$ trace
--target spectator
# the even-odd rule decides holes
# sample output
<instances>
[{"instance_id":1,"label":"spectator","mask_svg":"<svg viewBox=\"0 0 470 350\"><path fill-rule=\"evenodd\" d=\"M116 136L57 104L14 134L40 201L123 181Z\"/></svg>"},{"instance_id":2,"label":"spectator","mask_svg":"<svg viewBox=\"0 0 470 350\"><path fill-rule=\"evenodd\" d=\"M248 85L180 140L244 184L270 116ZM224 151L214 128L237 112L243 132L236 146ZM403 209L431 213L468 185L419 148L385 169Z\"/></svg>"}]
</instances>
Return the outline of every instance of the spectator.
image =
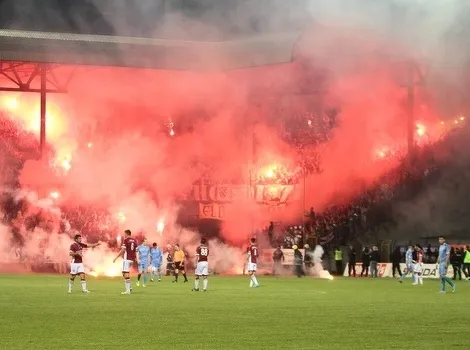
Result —
<instances>
[{"instance_id":1,"label":"spectator","mask_svg":"<svg viewBox=\"0 0 470 350\"><path fill-rule=\"evenodd\" d=\"M304 249L304 259L305 271L308 273L313 266L313 254L312 250L308 244L305 244Z\"/></svg>"},{"instance_id":2,"label":"spectator","mask_svg":"<svg viewBox=\"0 0 470 350\"><path fill-rule=\"evenodd\" d=\"M452 247L450 253L450 262L453 268L454 272L453 280L456 280L458 275L459 276L459 280L462 280L462 273L461 269L462 261L462 254L459 248L456 248Z\"/></svg>"},{"instance_id":3,"label":"spectator","mask_svg":"<svg viewBox=\"0 0 470 350\"><path fill-rule=\"evenodd\" d=\"M303 258L302 254L298 248L299 247L295 245L292 247L294 250L294 271L298 278L299 277L305 276L305 273L303 267Z\"/></svg>"},{"instance_id":4,"label":"spectator","mask_svg":"<svg viewBox=\"0 0 470 350\"><path fill-rule=\"evenodd\" d=\"M355 278L356 276L356 267L357 255L355 249L352 245L350 245L348 255L348 275L350 278L352 273Z\"/></svg>"},{"instance_id":5,"label":"spectator","mask_svg":"<svg viewBox=\"0 0 470 350\"><path fill-rule=\"evenodd\" d=\"M402 254L399 246L397 246L391 255L392 267L392 274L395 279L395 277L396 274L397 272L400 278L402 275L400 264L402 260Z\"/></svg>"},{"instance_id":6,"label":"spectator","mask_svg":"<svg viewBox=\"0 0 470 350\"><path fill-rule=\"evenodd\" d=\"M467 280L470 280L470 246L467 245L463 254L463 271L465 276Z\"/></svg>"},{"instance_id":7,"label":"spectator","mask_svg":"<svg viewBox=\"0 0 470 350\"><path fill-rule=\"evenodd\" d=\"M274 242L273 238L274 234L274 223L271 221L268 228L268 236L270 245L273 246L273 242Z\"/></svg>"},{"instance_id":8,"label":"spectator","mask_svg":"<svg viewBox=\"0 0 470 350\"><path fill-rule=\"evenodd\" d=\"M343 269L343 252L340 247L337 247L334 253L335 260L336 270L337 275L342 275Z\"/></svg>"},{"instance_id":9,"label":"spectator","mask_svg":"<svg viewBox=\"0 0 470 350\"><path fill-rule=\"evenodd\" d=\"M372 252L370 254L370 261L371 277L373 278L377 278L378 276L378 264L380 260L380 256L377 245L372 248Z\"/></svg>"},{"instance_id":10,"label":"spectator","mask_svg":"<svg viewBox=\"0 0 470 350\"><path fill-rule=\"evenodd\" d=\"M282 249L281 251L281 246L278 246L276 250L273 253L273 275L278 275L282 268L282 264L285 260L285 258Z\"/></svg>"},{"instance_id":11,"label":"spectator","mask_svg":"<svg viewBox=\"0 0 470 350\"><path fill-rule=\"evenodd\" d=\"M370 264L370 252L368 247L364 247L362 254L361 260L362 262L362 267L361 276L362 278L365 274L365 277L368 277L369 270Z\"/></svg>"},{"instance_id":12,"label":"spectator","mask_svg":"<svg viewBox=\"0 0 470 350\"><path fill-rule=\"evenodd\" d=\"M309 214L310 224L313 228L314 227L316 223L316 214L313 207L311 207L310 210Z\"/></svg>"}]
</instances>

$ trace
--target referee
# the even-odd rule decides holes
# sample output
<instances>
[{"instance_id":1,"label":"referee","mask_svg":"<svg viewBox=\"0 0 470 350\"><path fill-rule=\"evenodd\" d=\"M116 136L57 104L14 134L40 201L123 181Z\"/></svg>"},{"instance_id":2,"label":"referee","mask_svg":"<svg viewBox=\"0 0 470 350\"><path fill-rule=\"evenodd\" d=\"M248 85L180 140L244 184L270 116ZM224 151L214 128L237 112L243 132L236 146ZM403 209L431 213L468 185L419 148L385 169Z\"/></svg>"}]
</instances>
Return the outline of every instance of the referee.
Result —
<instances>
[{"instance_id":1,"label":"referee","mask_svg":"<svg viewBox=\"0 0 470 350\"><path fill-rule=\"evenodd\" d=\"M175 265L175 274L174 272L175 279L173 283L179 282L178 281L179 272L181 271L183 275L184 279L184 283L187 283L188 281L186 274L184 265L185 263L185 254L183 250L182 251L177 243L174 247L175 249L173 257Z\"/></svg>"}]
</instances>

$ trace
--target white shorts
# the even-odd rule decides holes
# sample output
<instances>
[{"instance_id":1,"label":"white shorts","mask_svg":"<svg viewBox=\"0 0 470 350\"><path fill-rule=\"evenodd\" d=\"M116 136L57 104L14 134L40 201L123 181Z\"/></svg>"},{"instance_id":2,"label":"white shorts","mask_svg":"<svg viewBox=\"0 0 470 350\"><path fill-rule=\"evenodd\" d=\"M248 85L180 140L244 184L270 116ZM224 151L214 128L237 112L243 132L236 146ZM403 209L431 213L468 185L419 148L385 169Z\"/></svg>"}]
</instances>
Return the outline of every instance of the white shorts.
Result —
<instances>
[{"instance_id":1,"label":"white shorts","mask_svg":"<svg viewBox=\"0 0 470 350\"><path fill-rule=\"evenodd\" d=\"M71 275L75 275L83 273L85 273L84 264L82 263L71 263L71 269L70 273Z\"/></svg>"},{"instance_id":2,"label":"white shorts","mask_svg":"<svg viewBox=\"0 0 470 350\"><path fill-rule=\"evenodd\" d=\"M422 273L423 267L423 265L419 263L417 263L413 265L413 272L416 273Z\"/></svg>"},{"instance_id":3,"label":"white shorts","mask_svg":"<svg viewBox=\"0 0 470 350\"><path fill-rule=\"evenodd\" d=\"M208 262L206 261L200 261L202 262L198 262L196 266L195 273L196 276L208 276Z\"/></svg>"},{"instance_id":4,"label":"white shorts","mask_svg":"<svg viewBox=\"0 0 470 350\"><path fill-rule=\"evenodd\" d=\"M127 273L130 272L130 269L133 263L133 261L131 260L126 260L124 259L122 263L122 271L123 273Z\"/></svg>"},{"instance_id":5,"label":"white shorts","mask_svg":"<svg viewBox=\"0 0 470 350\"><path fill-rule=\"evenodd\" d=\"M247 264L247 271L256 271L257 269L257 263L253 263L249 262Z\"/></svg>"}]
</instances>

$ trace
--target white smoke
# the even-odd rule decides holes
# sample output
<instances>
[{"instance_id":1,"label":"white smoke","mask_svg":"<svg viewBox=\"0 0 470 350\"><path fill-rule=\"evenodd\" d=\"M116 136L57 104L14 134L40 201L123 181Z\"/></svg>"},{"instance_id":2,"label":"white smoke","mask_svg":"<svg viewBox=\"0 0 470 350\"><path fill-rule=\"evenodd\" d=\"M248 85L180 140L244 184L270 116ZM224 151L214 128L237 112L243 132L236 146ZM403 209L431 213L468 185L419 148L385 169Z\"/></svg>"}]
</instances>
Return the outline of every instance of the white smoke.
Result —
<instances>
[{"instance_id":1,"label":"white smoke","mask_svg":"<svg viewBox=\"0 0 470 350\"><path fill-rule=\"evenodd\" d=\"M50 262L62 266L61 271L70 261L69 248L73 241L72 237L79 231L69 229L71 224L64 222L69 228L68 233L62 234L58 233L62 217L61 211L54 198L42 198L35 192L22 190L13 194L16 202L27 201L26 212L21 214L18 220L18 231L24 243L20 251L15 250L12 245L13 238L12 227L0 225L0 233L3 238L0 245L0 253L3 258L1 263L9 263L30 265L35 263ZM143 231L151 243L156 242L160 247L177 244L188 254L189 259L194 261L196 248L200 243L200 237L199 233L182 227L176 223L177 207L169 205L167 209L160 209L155 206L147 207L147 213L131 210L132 207L144 207L141 203L151 203L146 196L138 192L121 205L114 208L123 212L124 222L120 224L118 235L128 228L135 232ZM241 249L229 246L217 240L209 240L209 247L210 251L209 264L211 272L218 273L242 273L244 256ZM84 250L84 263L88 273L95 276L119 276L121 272L120 262L112 263L118 251L109 247L107 243L102 242L99 246ZM30 231L25 228L24 218L36 214L41 215L41 224ZM118 237L110 237L111 240Z\"/></svg>"},{"instance_id":2,"label":"white smoke","mask_svg":"<svg viewBox=\"0 0 470 350\"><path fill-rule=\"evenodd\" d=\"M242 271L245 258L242 249L230 246L227 245L217 240L211 240L208 245L210 254L209 261L209 265L210 271L217 273L224 274L240 274Z\"/></svg>"},{"instance_id":3,"label":"white smoke","mask_svg":"<svg viewBox=\"0 0 470 350\"><path fill-rule=\"evenodd\" d=\"M311 252L314 264L313 270L314 274L314 276L326 279L332 280L333 278L331 274L326 270L324 268L322 262L322 258L324 254L324 250L321 245L317 245L312 253Z\"/></svg>"},{"instance_id":4,"label":"white smoke","mask_svg":"<svg viewBox=\"0 0 470 350\"><path fill-rule=\"evenodd\" d=\"M61 211L55 204L53 198L42 198L35 192L24 190L19 191L9 191L17 204L21 201L28 204L20 209L26 209L24 213L20 210L16 214L16 218L12 227L1 225L0 228L2 239L2 243L0 247L3 257L4 263L13 263L21 261L29 262L42 260L43 261L49 261L53 259L57 261L65 261L68 254L68 246L66 249L66 255L62 253L64 247L70 243L70 238L66 235L56 235L60 226L61 215ZM40 217L39 224L31 230L27 230L25 219L29 217ZM11 243L18 239L24 242L21 250Z\"/></svg>"},{"instance_id":5,"label":"white smoke","mask_svg":"<svg viewBox=\"0 0 470 350\"><path fill-rule=\"evenodd\" d=\"M13 248L12 249L11 240L12 238L10 228L4 225L0 225L0 237L1 235L0 244L0 264L4 263L17 262L18 260L17 255Z\"/></svg>"},{"instance_id":6,"label":"white smoke","mask_svg":"<svg viewBox=\"0 0 470 350\"><path fill-rule=\"evenodd\" d=\"M209 269L211 273L224 274L239 274L243 271L244 255L242 249L228 245L216 239L208 240L209 254L208 260L209 262ZM196 250L200 243L201 237L199 233L182 227L175 223L166 223L165 231L163 234L163 239L159 245L162 246L166 244L179 244L180 248L188 254L188 258L194 263Z\"/></svg>"}]
</instances>

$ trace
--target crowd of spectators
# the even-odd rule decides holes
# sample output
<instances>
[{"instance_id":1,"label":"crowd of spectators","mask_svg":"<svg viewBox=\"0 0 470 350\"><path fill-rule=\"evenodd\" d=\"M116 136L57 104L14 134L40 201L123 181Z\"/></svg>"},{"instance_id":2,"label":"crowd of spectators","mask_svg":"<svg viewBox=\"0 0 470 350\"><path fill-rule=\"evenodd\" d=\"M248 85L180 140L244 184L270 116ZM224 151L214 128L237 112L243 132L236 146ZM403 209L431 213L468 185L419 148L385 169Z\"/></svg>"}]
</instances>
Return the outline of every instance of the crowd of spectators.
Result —
<instances>
[{"instance_id":1,"label":"crowd of spectators","mask_svg":"<svg viewBox=\"0 0 470 350\"><path fill-rule=\"evenodd\" d=\"M308 243L312 244L318 238L320 242L325 244L330 242L335 245L346 245L361 236L371 235L378 230L385 227L394 227L396 223L392 208L393 202L410 199L418 194L426 184L432 183L437 179L441 169L445 164L442 158L437 157L448 147L447 138L442 138L431 144L425 144L417 147L411 159L405 150L395 152L392 156L399 160L398 166L380 178L369 188L355 197L344 203L328 206L323 210L315 212L313 208L307 213L302 223L296 222L292 226L279 223L269 227L276 227L270 235L272 247L280 245L286 248L296 245L300 247L304 244ZM430 252L425 255L425 259L432 261L434 255ZM319 158L310 158L316 162ZM451 131L458 132L459 128Z\"/></svg>"}]
</instances>

